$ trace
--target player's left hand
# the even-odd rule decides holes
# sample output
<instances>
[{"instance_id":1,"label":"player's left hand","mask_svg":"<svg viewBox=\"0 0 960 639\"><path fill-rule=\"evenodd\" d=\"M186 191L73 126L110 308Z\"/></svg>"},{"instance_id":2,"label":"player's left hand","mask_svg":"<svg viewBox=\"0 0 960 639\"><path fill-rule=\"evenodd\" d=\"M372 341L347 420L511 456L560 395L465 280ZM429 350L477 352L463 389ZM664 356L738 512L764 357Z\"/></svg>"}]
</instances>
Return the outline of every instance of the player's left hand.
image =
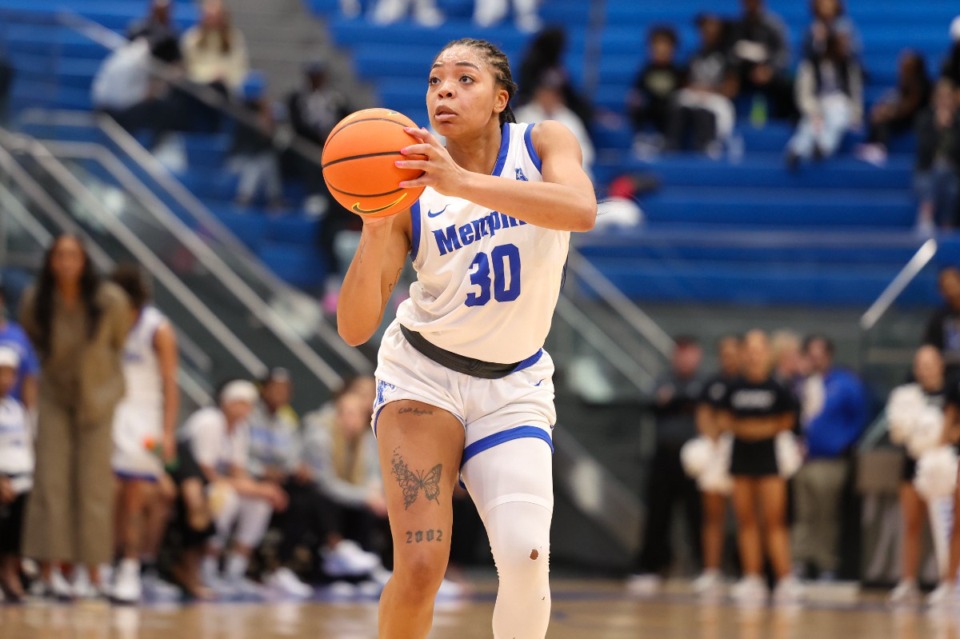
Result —
<instances>
[{"instance_id":1,"label":"player's left hand","mask_svg":"<svg viewBox=\"0 0 960 639\"><path fill-rule=\"evenodd\" d=\"M405 131L421 142L401 149L401 153L406 156L422 156L426 159L412 159L400 160L396 162L396 167L424 171L423 175L414 180L403 181L398 185L402 188L413 188L421 186L431 186L439 193L447 195L454 194L464 174L465 170L455 163L447 150L443 146L436 137L424 128L419 129L406 126Z\"/></svg>"}]
</instances>

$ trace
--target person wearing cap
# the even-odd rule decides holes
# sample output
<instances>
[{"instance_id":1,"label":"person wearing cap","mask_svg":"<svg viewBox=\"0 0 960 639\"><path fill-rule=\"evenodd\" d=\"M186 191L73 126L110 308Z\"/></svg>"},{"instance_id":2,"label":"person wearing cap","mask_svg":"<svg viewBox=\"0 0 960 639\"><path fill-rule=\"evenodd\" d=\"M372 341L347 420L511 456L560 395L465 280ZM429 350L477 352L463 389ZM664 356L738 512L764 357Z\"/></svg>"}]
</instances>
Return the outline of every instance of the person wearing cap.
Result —
<instances>
[{"instance_id":1,"label":"person wearing cap","mask_svg":"<svg viewBox=\"0 0 960 639\"><path fill-rule=\"evenodd\" d=\"M151 0L148 13L146 17L131 24L127 30L127 38L132 41L139 37L146 37L152 42L162 43L168 53L164 61L168 63L181 63L183 58L176 26L172 20L172 0Z\"/></svg>"},{"instance_id":2,"label":"person wearing cap","mask_svg":"<svg viewBox=\"0 0 960 639\"><path fill-rule=\"evenodd\" d=\"M10 393L11 397L21 402L28 411L35 411L37 402L39 363L35 351L26 333L20 325L6 317L6 307L4 293L0 287L0 347L7 347L17 353L20 362L14 386Z\"/></svg>"},{"instance_id":3,"label":"person wearing cap","mask_svg":"<svg viewBox=\"0 0 960 639\"><path fill-rule=\"evenodd\" d=\"M299 417L290 405L292 394L292 383L289 371L281 367L274 367L260 381L260 397L249 418L250 444L247 467L250 476L260 481L269 482L284 488L290 499L290 506L282 516L283 520L310 514L301 512L299 495L301 486L292 482L291 478L296 468L299 454ZM283 593L298 598L307 598L313 594L312 588L300 580L290 567L293 557L292 547L284 539L281 543L277 559L280 565L264 580L270 587Z\"/></svg>"},{"instance_id":4,"label":"person wearing cap","mask_svg":"<svg viewBox=\"0 0 960 639\"><path fill-rule=\"evenodd\" d=\"M0 346L0 589L6 602L13 603L22 601L24 596L20 578L20 555L25 504L33 482L34 455L30 426L25 409L11 394L17 380L17 373L21 363L19 354L12 347Z\"/></svg>"},{"instance_id":5,"label":"person wearing cap","mask_svg":"<svg viewBox=\"0 0 960 639\"><path fill-rule=\"evenodd\" d=\"M959 93L960 91L960 14L951 22L949 31L952 45L944 61L941 72L941 77L950 81Z\"/></svg>"},{"instance_id":6,"label":"person wearing cap","mask_svg":"<svg viewBox=\"0 0 960 639\"><path fill-rule=\"evenodd\" d=\"M287 495L274 482L256 480L248 474L250 442L248 419L258 399L258 390L252 382L237 379L225 384L219 394L219 406L199 409L185 422L182 432L189 445L190 455L202 472L209 507L213 516L215 533L206 543L206 554L200 567L203 585L222 597L254 595L260 590L245 578L251 553L260 544L274 511L283 511L287 505ZM233 544L226 556L225 572L222 578L218 568L219 558L233 532Z\"/></svg>"}]
</instances>

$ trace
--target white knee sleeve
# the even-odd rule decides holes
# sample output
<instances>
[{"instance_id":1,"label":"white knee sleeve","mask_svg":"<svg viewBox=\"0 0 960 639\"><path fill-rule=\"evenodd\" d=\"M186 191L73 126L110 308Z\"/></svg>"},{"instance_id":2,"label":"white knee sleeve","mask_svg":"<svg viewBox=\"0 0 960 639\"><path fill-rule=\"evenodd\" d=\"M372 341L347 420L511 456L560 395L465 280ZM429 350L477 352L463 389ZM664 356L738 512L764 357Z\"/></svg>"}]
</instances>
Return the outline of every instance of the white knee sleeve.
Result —
<instances>
[{"instance_id":1,"label":"white knee sleeve","mask_svg":"<svg viewBox=\"0 0 960 639\"><path fill-rule=\"evenodd\" d=\"M551 603L548 575L549 569L549 538L553 504L552 481L552 455L548 445L539 439L519 439L496 446L470 459L463 469L463 478L484 522L497 568L500 582L493 620L494 639L544 639L548 627Z\"/></svg>"},{"instance_id":2,"label":"white knee sleeve","mask_svg":"<svg viewBox=\"0 0 960 639\"><path fill-rule=\"evenodd\" d=\"M236 542L248 548L256 548L263 538L270 521L273 512L272 505L266 500L241 496L237 521Z\"/></svg>"}]
</instances>

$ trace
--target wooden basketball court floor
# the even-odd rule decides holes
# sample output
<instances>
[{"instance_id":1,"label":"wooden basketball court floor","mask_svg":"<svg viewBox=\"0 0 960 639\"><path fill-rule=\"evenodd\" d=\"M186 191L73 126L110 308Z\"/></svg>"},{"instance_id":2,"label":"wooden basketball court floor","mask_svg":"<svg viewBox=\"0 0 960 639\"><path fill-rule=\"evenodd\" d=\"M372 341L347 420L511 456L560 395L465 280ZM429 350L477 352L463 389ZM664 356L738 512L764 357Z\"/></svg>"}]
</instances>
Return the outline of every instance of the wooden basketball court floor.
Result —
<instances>
[{"instance_id":1,"label":"wooden basketball court floor","mask_svg":"<svg viewBox=\"0 0 960 639\"><path fill-rule=\"evenodd\" d=\"M939 612L913 608L891 610L884 605L881 594L843 602L817 601L800 607L780 608L770 606L743 608L724 602L706 604L681 591L643 600L628 594L620 583L605 581L555 580L554 603L549 639L930 639L960 639L960 611ZM106 603L90 602L72 604L34 603L18 606L0 606L0 639L376 639L376 601L353 603L327 601L255 603L213 603L113 608ZM475 596L466 601L438 604L432 639L491 639L492 583L480 585Z\"/></svg>"}]
</instances>

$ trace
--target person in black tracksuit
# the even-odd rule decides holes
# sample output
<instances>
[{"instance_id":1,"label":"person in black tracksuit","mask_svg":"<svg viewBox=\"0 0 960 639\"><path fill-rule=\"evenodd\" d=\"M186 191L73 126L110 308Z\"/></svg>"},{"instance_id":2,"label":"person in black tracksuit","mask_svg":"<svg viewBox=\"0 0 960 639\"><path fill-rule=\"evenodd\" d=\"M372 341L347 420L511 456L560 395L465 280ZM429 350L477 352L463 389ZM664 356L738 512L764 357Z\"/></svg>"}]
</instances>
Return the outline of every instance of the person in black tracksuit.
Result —
<instances>
[{"instance_id":1,"label":"person in black tracksuit","mask_svg":"<svg viewBox=\"0 0 960 639\"><path fill-rule=\"evenodd\" d=\"M690 541L699 563L700 507L697 485L683 470L680 459L680 448L696 435L696 410L702 390L702 382L697 373L702 359L702 349L693 337L677 337L671 373L659 383L655 393L653 409L656 417L657 445L650 467L646 494L647 514L642 547L637 566L640 575L657 575L667 571L673 557L670 534L674 504L681 502L684 506Z\"/></svg>"},{"instance_id":2,"label":"person in black tracksuit","mask_svg":"<svg viewBox=\"0 0 960 639\"><path fill-rule=\"evenodd\" d=\"M786 522L787 489L785 479L779 475L775 442L777 434L793 429L796 417L796 401L791 392L773 378L771 350L767 334L756 329L746 334L743 343L743 375L730 386L721 411L722 427L734 434L730 473L734 479L733 499L738 526L738 542L744 577L733 591L734 598L741 600L766 599L767 593L762 577L764 545L768 550L769 558L778 581L775 597L779 602L799 598L799 586L792 577L789 538ZM762 541L758 510L762 513L764 538Z\"/></svg>"}]
</instances>

